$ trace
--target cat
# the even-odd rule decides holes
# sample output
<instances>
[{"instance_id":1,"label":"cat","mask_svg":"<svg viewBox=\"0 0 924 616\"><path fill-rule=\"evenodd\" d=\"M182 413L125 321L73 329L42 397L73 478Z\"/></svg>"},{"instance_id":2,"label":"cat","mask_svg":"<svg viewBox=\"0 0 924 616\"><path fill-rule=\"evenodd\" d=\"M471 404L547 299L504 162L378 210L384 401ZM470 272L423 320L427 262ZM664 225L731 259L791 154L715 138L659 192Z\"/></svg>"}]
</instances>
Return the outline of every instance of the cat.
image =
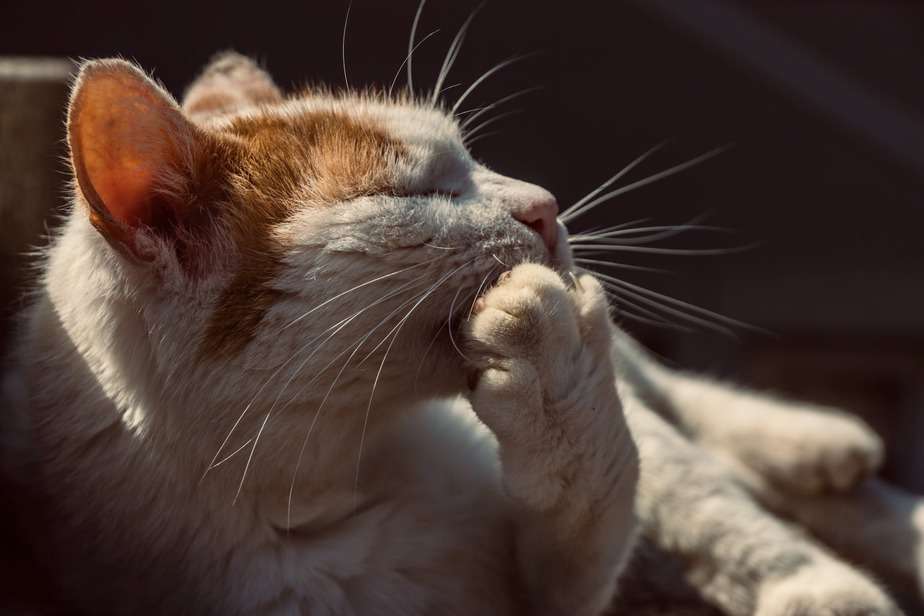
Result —
<instances>
[{"instance_id":1,"label":"cat","mask_svg":"<svg viewBox=\"0 0 924 616\"><path fill-rule=\"evenodd\" d=\"M898 610L877 584L756 504L761 478L808 492L849 488L874 470L882 454L878 439L859 420L765 399L660 367L612 322L605 291L593 275L575 269L555 198L540 187L498 174L471 158L453 114L421 97L313 89L285 97L266 72L244 57L230 52L214 59L178 103L138 67L121 60L88 61L79 71L68 110L68 141L74 178L72 207L47 253L44 273L24 321L6 394L14 403L21 465L44 500L42 551L69 601L89 613L292 614L603 614L631 592L632 567L620 583L641 532L645 542L678 557L697 593L728 614L897 614ZM758 438L770 423L777 433L772 445Z\"/></svg>"}]
</instances>

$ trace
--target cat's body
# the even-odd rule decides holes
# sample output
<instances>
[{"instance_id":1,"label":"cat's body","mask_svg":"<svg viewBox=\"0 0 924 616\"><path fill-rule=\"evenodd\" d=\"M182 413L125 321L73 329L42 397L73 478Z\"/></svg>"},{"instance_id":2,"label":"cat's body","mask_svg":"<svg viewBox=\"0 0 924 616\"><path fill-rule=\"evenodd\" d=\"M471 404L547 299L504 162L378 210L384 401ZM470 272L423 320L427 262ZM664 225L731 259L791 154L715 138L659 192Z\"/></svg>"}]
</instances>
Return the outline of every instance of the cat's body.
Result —
<instances>
[{"instance_id":1,"label":"cat's body","mask_svg":"<svg viewBox=\"0 0 924 616\"><path fill-rule=\"evenodd\" d=\"M718 461L690 468L692 445L657 416L660 412L692 437L784 483L802 463L811 474L808 488L850 486L878 463L879 444L864 427L839 417L824 424L846 435L821 462L798 446L769 469L773 449L745 439L759 429L735 410L737 432L707 418L720 406L768 405L770 417L784 413L780 405L659 369L609 322L604 292L590 276L565 279L544 265L521 264L495 283L499 272L524 261L570 269L570 256L551 195L541 188L493 173L471 159L450 116L413 101L308 93L285 100L266 75L244 58L226 55L199 77L180 109L138 70L122 61L86 65L71 103L69 136L77 184L75 205L53 246L15 358L19 419L36 487L48 497L49 552L67 593L91 613L599 614L606 610L634 542L638 447L642 456L639 511L656 543L693 561L691 578L708 598L733 614L783 615L840 601L837 614L890 614L895 609L876 586L758 508Z\"/></svg>"}]
</instances>

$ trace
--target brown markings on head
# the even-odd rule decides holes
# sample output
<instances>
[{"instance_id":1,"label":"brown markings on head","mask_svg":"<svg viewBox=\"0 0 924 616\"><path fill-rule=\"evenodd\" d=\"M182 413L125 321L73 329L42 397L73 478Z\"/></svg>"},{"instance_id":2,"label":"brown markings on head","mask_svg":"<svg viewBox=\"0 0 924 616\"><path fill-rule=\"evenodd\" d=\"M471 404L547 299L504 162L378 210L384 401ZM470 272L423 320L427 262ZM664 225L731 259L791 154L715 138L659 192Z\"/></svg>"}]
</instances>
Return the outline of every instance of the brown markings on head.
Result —
<instances>
[{"instance_id":1,"label":"brown markings on head","mask_svg":"<svg viewBox=\"0 0 924 616\"><path fill-rule=\"evenodd\" d=\"M242 155L231 181L231 203L225 215L240 253L240 266L219 300L207 326L200 349L202 356L226 357L235 355L253 338L262 319L280 294L270 286L280 269L284 247L274 235L274 229L301 207L320 207L366 195L394 190L394 165L404 153L403 146L370 121L334 111L314 111L292 116L268 112L234 119L224 131L242 145Z\"/></svg>"}]
</instances>

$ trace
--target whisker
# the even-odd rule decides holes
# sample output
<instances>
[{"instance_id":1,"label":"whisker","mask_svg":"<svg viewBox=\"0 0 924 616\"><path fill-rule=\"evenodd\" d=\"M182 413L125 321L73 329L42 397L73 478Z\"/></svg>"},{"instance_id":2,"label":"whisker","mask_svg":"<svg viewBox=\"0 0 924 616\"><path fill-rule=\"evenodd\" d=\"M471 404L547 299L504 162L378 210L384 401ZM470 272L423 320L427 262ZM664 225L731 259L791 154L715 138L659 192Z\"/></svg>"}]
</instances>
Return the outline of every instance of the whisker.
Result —
<instances>
[{"instance_id":1,"label":"whisker","mask_svg":"<svg viewBox=\"0 0 924 616\"><path fill-rule=\"evenodd\" d=\"M459 125L463 131L480 116L505 103L525 95L543 89L538 86L520 90L502 98L492 104L466 111L459 112L458 116L474 112L474 113Z\"/></svg>"},{"instance_id":2,"label":"whisker","mask_svg":"<svg viewBox=\"0 0 924 616\"><path fill-rule=\"evenodd\" d=\"M330 326L320 333L312 338L277 368L263 383L235 421L204 472L200 480L200 484L214 467L216 461L224 449L239 425L264 390L282 371L287 366L297 358L306 350L328 333L336 329L318 348L323 345L334 335L354 319L367 310L384 300L379 299L350 316L344 318ZM407 285L417 283L424 277L419 277ZM296 371L295 375L304 365L305 361ZM388 297L393 296L396 292L392 292ZM309 358L319 349L315 349Z\"/></svg>"},{"instance_id":3,"label":"whisker","mask_svg":"<svg viewBox=\"0 0 924 616\"><path fill-rule=\"evenodd\" d=\"M574 263L598 265L620 269L636 271L641 271L653 273L665 274L672 273L667 270L656 268L626 264L617 262L592 259L582 258L574 258Z\"/></svg>"},{"instance_id":4,"label":"whisker","mask_svg":"<svg viewBox=\"0 0 924 616\"><path fill-rule=\"evenodd\" d=\"M595 228L585 231L569 235L568 241L571 243L588 238L593 239L599 234L603 234L627 228L637 224L644 224L650 222L652 218L640 218L624 223L600 229Z\"/></svg>"},{"instance_id":5,"label":"whisker","mask_svg":"<svg viewBox=\"0 0 924 616\"><path fill-rule=\"evenodd\" d=\"M655 301L640 294L620 286L613 284L608 280L603 282L603 286L615 294L617 304L621 301L620 297L627 295L639 302L657 310L686 321L723 334L733 338L738 338L735 332L727 327L697 316L690 314ZM603 279L603 275L598 273L597 276Z\"/></svg>"},{"instance_id":6,"label":"whisker","mask_svg":"<svg viewBox=\"0 0 924 616\"><path fill-rule=\"evenodd\" d=\"M679 325L665 320L652 318L627 310L618 310L617 317L624 317L637 322L647 325L662 328L666 328L683 332L684 333L692 333L695 331L690 328Z\"/></svg>"},{"instance_id":7,"label":"whisker","mask_svg":"<svg viewBox=\"0 0 924 616\"><path fill-rule=\"evenodd\" d=\"M403 326L414 312L435 290L459 271L477 259L473 259L453 270L439 279L411 309L392 331L388 333L383 341L391 335L391 340L387 347L374 379L363 424L358 453L354 481L354 496L357 492L359 483L361 461L368 424L375 392L388 356Z\"/></svg>"},{"instance_id":8,"label":"whisker","mask_svg":"<svg viewBox=\"0 0 924 616\"><path fill-rule=\"evenodd\" d=\"M472 315L475 304L488 280L491 276L496 270L496 267L492 267L492 268L484 277L477 289L467 314L466 321L470 320ZM496 260L506 267L505 263L504 265L495 255Z\"/></svg>"},{"instance_id":9,"label":"whisker","mask_svg":"<svg viewBox=\"0 0 924 616\"><path fill-rule=\"evenodd\" d=\"M257 444L265 428L270 417L269 411L265 416L254 440L243 471L241 479L234 497L232 501L232 505L235 505L240 495L249 469L254 455Z\"/></svg>"},{"instance_id":10,"label":"whisker","mask_svg":"<svg viewBox=\"0 0 924 616\"><path fill-rule=\"evenodd\" d=\"M388 91L389 97L391 96L395 86L403 68L406 66L412 54L425 42L430 38L440 32L440 29L435 29L424 37L418 42L414 46L398 68L389 87Z\"/></svg>"},{"instance_id":11,"label":"whisker","mask_svg":"<svg viewBox=\"0 0 924 616\"><path fill-rule=\"evenodd\" d=\"M238 453L244 449L247 445L251 443L253 439L249 439L237 449L233 452L221 460L212 465L211 469L217 468L226 462L231 459Z\"/></svg>"},{"instance_id":12,"label":"whisker","mask_svg":"<svg viewBox=\"0 0 924 616\"><path fill-rule=\"evenodd\" d=\"M451 113L455 115L462 104L467 98L478 86L495 73L510 65L532 56L536 54L523 54L525 55L516 56L503 61L486 71L468 87L457 100L451 109Z\"/></svg>"},{"instance_id":13,"label":"whisker","mask_svg":"<svg viewBox=\"0 0 924 616\"><path fill-rule=\"evenodd\" d=\"M598 187L583 197L564 211L560 216L563 222L567 221L580 213L583 205L595 197L611 185L626 175L635 167L643 162L652 155L664 147L669 142L665 140L652 147L636 158L611 177Z\"/></svg>"},{"instance_id":14,"label":"whisker","mask_svg":"<svg viewBox=\"0 0 924 616\"><path fill-rule=\"evenodd\" d=\"M665 248L616 244L579 244L571 247L574 252L594 253L599 252L625 252L666 255L699 256L710 256L734 254L750 251L760 246L760 241L742 246L719 249L699 249Z\"/></svg>"},{"instance_id":15,"label":"whisker","mask_svg":"<svg viewBox=\"0 0 924 616\"><path fill-rule=\"evenodd\" d=\"M346 65L346 50L345 52L347 30L352 4L352 0L349 1L347 8L343 28L342 35L341 54L343 75L346 88L349 92L350 88Z\"/></svg>"},{"instance_id":16,"label":"whisker","mask_svg":"<svg viewBox=\"0 0 924 616\"><path fill-rule=\"evenodd\" d=\"M415 48L415 40L417 28L426 2L426 0L420 0L412 25L408 46L408 54L406 59L407 71L407 81L408 91L413 95L413 81L412 58Z\"/></svg>"},{"instance_id":17,"label":"whisker","mask_svg":"<svg viewBox=\"0 0 924 616\"><path fill-rule=\"evenodd\" d=\"M445 80L453 66L460 51L468 30L476 15L481 11L486 2L481 2L469 15L463 23L451 43L444 58L433 90L433 94L431 98L431 105L435 104L441 94L441 88Z\"/></svg>"},{"instance_id":18,"label":"whisker","mask_svg":"<svg viewBox=\"0 0 924 616\"><path fill-rule=\"evenodd\" d=\"M455 304L458 299L459 295L464 287L460 285L450 304L447 322L449 337L452 345L461 358L467 362L471 360L462 352L455 339L453 334L452 321Z\"/></svg>"},{"instance_id":19,"label":"whisker","mask_svg":"<svg viewBox=\"0 0 924 616\"><path fill-rule=\"evenodd\" d=\"M346 369L367 340L376 330L387 322L392 316L419 297L418 294L400 305L380 321L376 326L372 328L353 345L349 346L324 367L318 373L305 387L311 384L345 353L352 348L352 352L347 358L332 381L309 426L301 445L290 485L287 506L287 530L291 528L291 510L295 485L306 448L315 427L319 421L326 403ZM289 402L296 398L301 394L296 394Z\"/></svg>"},{"instance_id":20,"label":"whisker","mask_svg":"<svg viewBox=\"0 0 924 616\"><path fill-rule=\"evenodd\" d=\"M681 172L689 168L704 162L730 149L731 145L727 145L711 150L704 154L685 162L671 167L665 170L606 193L587 203L578 210L569 213L561 217L562 221L567 222L618 196Z\"/></svg>"},{"instance_id":21,"label":"whisker","mask_svg":"<svg viewBox=\"0 0 924 616\"><path fill-rule=\"evenodd\" d=\"M365 282L361 283L326 300L312 308L283 327L284 330L302 320L319 309L344 296L357 290L374 283L381 281L422 266L430 264L440 259L445 257L445 255L441 255L432 259L409 266L384 275L381 275ZM452 250L448 248L445 250Z\"/></svg>"},{"instance_id":22,"label":"whisker","mask_svg":"<svg viewBox=\"0 0 924 616\"><path fill-rule=\"evenodd\" d=\"M464 145L468 148L470 148L476 143L482 140L498 135L501 131L489 131L475 136L467 140Z\"/></svg>"},{"instance_id":23,"label":"whisker","mask_svg":"<svg viewBox=\"0 0 924 616\"><path fill-rule=\"evenodd\" d=\"M627 290L631 290L642 295L657 299L714 319L722 323L735 327L769 335L770 332L764 329L721 314L658 292L619 279L614 277L597 273L600 277Z\"/></svg>"},{"instance_id":24,"label":"whisker","mask_svg":"<svg viewBox=\"0 0 924 616\"><path fill-rule=\"evenodd\" d=\"M523 113L523 109L518 109L505 112L497 115L484 121L471 130L466 133L463 142L468 143L471 139L475 138L480 131L493 124L509 117Z\"/></svg>"}]
</instances>

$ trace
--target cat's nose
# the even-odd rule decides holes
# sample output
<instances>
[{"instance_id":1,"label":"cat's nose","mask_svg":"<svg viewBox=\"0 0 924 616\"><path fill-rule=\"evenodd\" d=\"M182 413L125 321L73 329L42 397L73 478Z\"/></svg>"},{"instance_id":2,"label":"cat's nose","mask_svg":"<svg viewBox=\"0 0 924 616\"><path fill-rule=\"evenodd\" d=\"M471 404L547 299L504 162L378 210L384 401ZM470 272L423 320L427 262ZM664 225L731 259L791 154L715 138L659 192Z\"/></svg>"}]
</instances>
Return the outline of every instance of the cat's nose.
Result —
<instances>
[{"instance_id":1,"label":"cat's nose","mask_svg":"<svg viewBox=\"0 0 924 616\"><path fill-rule=\"evenodd\" d=\"M513 218L536 232L542 239L551 256L555 256L559 232L557 221L557 217L559 210L556 199L550 193L529 201L521 206L513 209L511 213Z\"/></svg>"}]
</instances>

